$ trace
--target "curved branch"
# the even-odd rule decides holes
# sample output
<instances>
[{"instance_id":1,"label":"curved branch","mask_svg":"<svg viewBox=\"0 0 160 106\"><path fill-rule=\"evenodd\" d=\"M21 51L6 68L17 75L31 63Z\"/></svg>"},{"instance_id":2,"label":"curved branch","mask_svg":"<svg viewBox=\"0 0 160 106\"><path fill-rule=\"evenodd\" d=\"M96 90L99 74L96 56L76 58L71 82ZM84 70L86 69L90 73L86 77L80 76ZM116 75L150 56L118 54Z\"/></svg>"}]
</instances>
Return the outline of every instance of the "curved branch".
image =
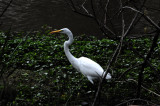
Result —
<instances>
[{"instance_id":1,"label":"curved branch","mask_svg":"<svg viewBox=\"0 0 160 106\"><path fill-rule=\"evenodd\" d=\"M152 25L158 30L160 30L160 26L159 28L158 24L155 23L151 18L147 16L143 13L133 8L128 6L124 6L123 9L130 9L140 14L144 17L145 20L146 18L146 22L147 21Z\"/></svg>"}]
</instances>

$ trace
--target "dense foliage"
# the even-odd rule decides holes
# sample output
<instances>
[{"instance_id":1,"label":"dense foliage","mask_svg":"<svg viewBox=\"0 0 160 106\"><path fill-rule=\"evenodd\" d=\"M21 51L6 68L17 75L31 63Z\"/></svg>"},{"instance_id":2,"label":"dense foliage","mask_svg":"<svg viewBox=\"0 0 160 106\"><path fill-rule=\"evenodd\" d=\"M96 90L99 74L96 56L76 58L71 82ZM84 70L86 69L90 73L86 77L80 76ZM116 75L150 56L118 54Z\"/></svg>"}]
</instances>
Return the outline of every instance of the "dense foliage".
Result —
<instances>
[{"instance_id":1,"label":"dense foliage","mask_svg":"<svg viewBox=\"0 0 160 106\"><path fill-rule=\"evenodd\" d=\"M95 91L97 88L97 84L93 85L84 77L79 73L71 66L64 53L63 48L63 42L68 38L64 35L49 35L47 31L43 33L39 31L40 32L33 32L28 34L22 33L18 33L7 35L1 31L0 36L0 40L1 68L3 65L3 73L1 70L1 73L8 84L6 88L2 82L0 87L1 93L4 89L14 89L13 92L16 92L14 97L10 96L14 93L10 92L5 94L9 95L0 99L9 105L13 104L16 105L58 105L62 104L73 105L78 105L85 101L91 104L95 95ZM134 66L142 63L144 58L146 55L152 42L152 38L144 38L142 39L131 39L133 40L126 39L122 47L121 51L115 64L111 67L110 72L113 76L112 80L104 82L103 87L101 94L101 104L112 106L118 104L127 100L135 98L136 94L138 72L139 72L141 66L133 68L127 72L126 70ZM85 35L75 37L75 41L70 48L71 53L76 57L84 56L88 57L97 62L105 69L108 61L111 57L118 44L118 42L107 39L103 39L99 40L94 37L87 37ZM144 73L143 86L149 90L159 93L160 82L160 78L158 76L160 68L160 59L159 55L160 49L160 39L158 45L150 60L152 68L149 66L145 69ZM141 98L156 103L160 100L159 96L156 95L151 92L147 91L146 89L142 89ZM120 76L126 71L121 78ZM140 104L147 104L144 102Z\"/></svg>"}]
</instances>

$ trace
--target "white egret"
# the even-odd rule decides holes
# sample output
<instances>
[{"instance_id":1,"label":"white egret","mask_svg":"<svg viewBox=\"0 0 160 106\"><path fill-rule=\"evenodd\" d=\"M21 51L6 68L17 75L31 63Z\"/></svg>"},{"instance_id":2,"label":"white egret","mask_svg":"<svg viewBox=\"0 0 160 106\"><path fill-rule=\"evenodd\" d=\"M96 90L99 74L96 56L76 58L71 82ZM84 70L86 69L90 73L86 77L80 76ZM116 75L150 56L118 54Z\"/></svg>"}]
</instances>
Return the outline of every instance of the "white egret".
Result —
<instances>
[{"instance_id":1,"label":"white egret","mask_svg":"<svg viewBox=\"0 0 160 106\"><path fill-rule=\"evenodd\" d=\"M88 58L84 57L77 58L72 55L69 50L69 47L73 42L74 41L72 32L67 28L64 28L62 29L50 32L50 34L56 33L60 33L68 35L69 39L69 40L64 42L64 50L65 54L67 57L69 61L75 69L76 69L80 72L86 77L87 77L89 81L93 84L94 84L93 80L95 79L99 79L102 78L103 74L104 76L104 71L100 65L92 60ZM110 73L107 73L106 79L111 79L111 77Z\"/></svg>"}]
</instances>

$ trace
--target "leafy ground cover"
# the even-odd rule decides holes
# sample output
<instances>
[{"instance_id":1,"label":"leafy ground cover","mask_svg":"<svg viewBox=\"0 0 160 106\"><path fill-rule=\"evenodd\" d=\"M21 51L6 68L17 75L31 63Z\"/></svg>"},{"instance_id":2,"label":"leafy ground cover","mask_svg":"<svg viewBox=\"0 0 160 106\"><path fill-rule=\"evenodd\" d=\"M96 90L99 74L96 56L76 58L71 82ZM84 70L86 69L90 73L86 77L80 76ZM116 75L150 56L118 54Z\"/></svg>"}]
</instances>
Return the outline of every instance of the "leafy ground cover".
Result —
<instances>
[{"instance_id":1,"label":"leafy ground cover","mask_svg":"<svg viewBox=\"0 0 160 106\"><path fill-rule=\"evenodd\" d=\"M84 77L79 73L71 66L64 53L63 48L63 42L68 38L64 35L48 35L49 30L45 31L32 32L27 35L27 34L21 32L13 34L7 35L3 32L0 32L0 38L1 70L1 74L7 85L1 82L0 91L1 89L1 104L14 105L66 105L79 105L85 101L91 104L95 95L97 84L93 85ZM103 87L101 94L101 104L106 105L113 106L134 98L136 97L137 85L138 73L140 69L140 64L142 63L145 56L152 42L152 37L147 38L131 39L126 39L122 47L121 51L117 60L115 64L111 67L110 72L113 76L112 80L104 82ZM94 37L90 36L90 37L84 35L80 36L76 36L75 41L70 48L71 53L76 57L84 56L90 58L98 63L105 69L108 61L112 55L115 49L118 44L118 42L111 40L105 38L100 40ZM160 51L160 39L157 46L150 60L151 65L147 67L144 72L143 87L141 94L141 98L145 100L150 101L157 104L160 99L159 93L160 81L158 74L160 75L160 59L159 55ZM13 93L11 92L5 92L8 96L2 96L2 92L4 93L4 88L6 91L11 88L13 92L15 92L14 97L12 97ZM148 102L145 101L140 104L145 104Z\"/></svg>"}]
</instances>

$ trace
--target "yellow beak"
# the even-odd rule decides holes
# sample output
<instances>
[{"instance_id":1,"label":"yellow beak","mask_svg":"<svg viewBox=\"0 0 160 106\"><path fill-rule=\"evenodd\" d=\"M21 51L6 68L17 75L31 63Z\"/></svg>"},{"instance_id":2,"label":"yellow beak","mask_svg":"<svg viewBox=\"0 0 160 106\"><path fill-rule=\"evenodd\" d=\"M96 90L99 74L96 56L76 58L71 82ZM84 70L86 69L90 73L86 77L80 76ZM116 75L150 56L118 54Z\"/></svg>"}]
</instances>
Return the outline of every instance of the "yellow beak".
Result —
<instances>
[{"instance_id":1,"label":"yellow beak","mask_svg":"<svg viewBox=\"0 0 160 106\"><path fill-rule=\"evenodd\" d=\"M50 34L61 32L61 30L57 30L55 31L51 31Z\"/></svg>"}]
</instances>

